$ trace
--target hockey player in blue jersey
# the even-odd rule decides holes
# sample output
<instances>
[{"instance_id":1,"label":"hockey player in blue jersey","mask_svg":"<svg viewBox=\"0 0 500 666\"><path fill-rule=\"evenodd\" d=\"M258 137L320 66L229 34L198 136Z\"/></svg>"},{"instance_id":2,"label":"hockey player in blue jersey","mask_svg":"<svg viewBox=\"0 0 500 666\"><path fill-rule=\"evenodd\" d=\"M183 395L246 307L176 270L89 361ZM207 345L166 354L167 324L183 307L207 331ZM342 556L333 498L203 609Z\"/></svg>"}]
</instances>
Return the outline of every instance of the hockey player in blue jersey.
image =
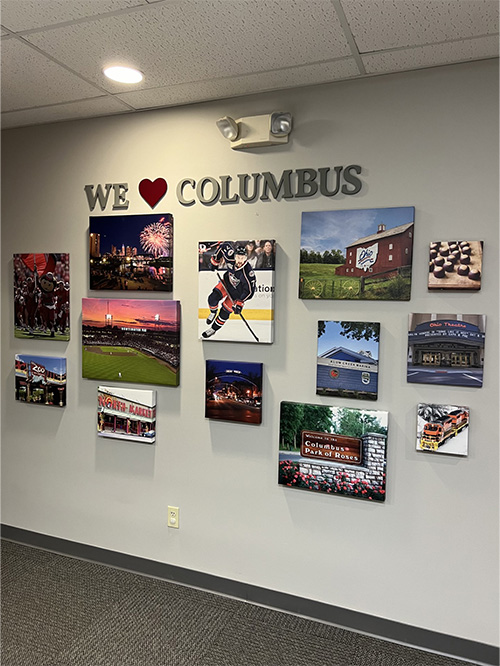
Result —
<instances>
[{"instance_id":1,"label":"hockey player in blue jersey","mask_svg":"<svg viewBox=\"0 0 500 666\"><path fill-rule=\"evenodd\" d=\"M208 302L210 313L206 321L211 327L202 333L202 337L206 339L214 335L225 323L229 318L231 313L240 315L246 302L252 298L256 289L256 279L255 274L247 259L247 251L244 245L238 245L235 249L231 242L226 241L217 243L216 250L210 259L210 268L215 271L221 264L226 271L208 297Z\"/></svg>"}]
</instances>

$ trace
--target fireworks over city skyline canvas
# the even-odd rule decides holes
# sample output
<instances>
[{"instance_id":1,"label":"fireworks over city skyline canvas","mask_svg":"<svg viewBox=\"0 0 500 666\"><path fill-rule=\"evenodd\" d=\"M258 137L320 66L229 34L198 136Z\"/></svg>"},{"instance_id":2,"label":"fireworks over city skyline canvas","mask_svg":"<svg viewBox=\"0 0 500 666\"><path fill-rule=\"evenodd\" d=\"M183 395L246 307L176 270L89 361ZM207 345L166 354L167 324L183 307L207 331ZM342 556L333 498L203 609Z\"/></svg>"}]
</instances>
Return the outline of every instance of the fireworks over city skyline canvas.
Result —
<instances>
[{"instance_id":1,"label":"fireworks over city skyline canvas","mask_svg":"<svg viewBox=\"0 0 500 666\"><path fill-rule=\"evenodd\" d=\"M149 214L145 215L121 215L89 217L89 260L90 290L131 290L154 291L172 291L173 285L173 218L171 214Z\"/></svg>"}]
</instances>

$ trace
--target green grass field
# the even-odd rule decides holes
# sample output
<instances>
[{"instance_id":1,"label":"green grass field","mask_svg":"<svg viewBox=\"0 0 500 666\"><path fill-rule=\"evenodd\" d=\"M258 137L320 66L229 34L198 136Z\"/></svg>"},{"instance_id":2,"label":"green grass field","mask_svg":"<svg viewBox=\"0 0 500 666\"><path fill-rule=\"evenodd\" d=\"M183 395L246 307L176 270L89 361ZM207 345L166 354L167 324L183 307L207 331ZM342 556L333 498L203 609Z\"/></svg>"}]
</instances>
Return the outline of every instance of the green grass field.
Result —
<instances>
[{"instance_id":1,"label":"green grass field","mask_svg":"<svg viewBox=\"0 0 500 666\"><path fill-rule=\"evenodd\" d=\"M29 333L29 332L19 328L15 328L14 336L17 338L26 339L46 339L60 341L69 341L70 337L69 332L63 334L56 332L54 337L50 337L50 333L45 333L37 330L34 334Z\"/></svg>"},{"instance_id":2,"label":"green grass field","mask_svg":"<svg viewBox=\"0 0 500 666\"><path fill-rule=\"evenodd\" d=\"M361 278L335 275L335 269L342 264L300 264L299 297L305 299L338 299L361 300L410 300L411 277L403 277L397 276L384 281L367 280L363 293L361 290Z\"/></svg>"},{"instance_id":3,"label":"green grass field","mask_svg":"<svg viewBox=\"0 0 500 666\"><path fill-rule=\"evenodd\" d=\"M178 373L174 372L156 359L130 347L106 346L90 346L86 349L85 344L82 349L82 377L93 379L139 383L158 384L178 387L179 381ZM90 349L95 351L86 351Z\"/></svg>"}]
</instances>

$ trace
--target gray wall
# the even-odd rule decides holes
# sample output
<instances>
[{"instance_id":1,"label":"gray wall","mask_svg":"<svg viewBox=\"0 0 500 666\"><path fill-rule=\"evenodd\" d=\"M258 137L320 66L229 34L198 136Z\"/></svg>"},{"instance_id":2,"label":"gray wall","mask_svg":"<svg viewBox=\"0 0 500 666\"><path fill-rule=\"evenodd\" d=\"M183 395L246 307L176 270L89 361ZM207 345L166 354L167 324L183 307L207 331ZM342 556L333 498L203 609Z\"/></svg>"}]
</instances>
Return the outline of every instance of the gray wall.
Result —
<instances>
[{"instance_id":1,"label":"gray wall","mask_svg":"<svg viewBox=\"0 0 500 666\"><path fill-rule=\"evenodd\" d=\"M3 136L2 199L2 422L3 434L2 521L14 526L221 576L493 645L498 641L498 88L496 62L488 61L138 114L5 131ZM156 447L96 438L96 382L82 379L80 345L81 297L100 295L87 289L88 207L83 187L87 183L129 182L130 214L151 212L136 190L140 179L165 176L171 188L157 210L173 213L175 221L175 298L182 302L181 387L158 389L158 437ZM365 402L315 397L316 326L319 318L381 321L379 397L375 408L389 410L387 502L378 504L290 489L277 485L279 402L285 400L360 407ZM411 302L313 302L297 300L301 211L415 205L416 209L414 276ZM275 343L269 346L206 342L197 340L197 240L249 237L278 239ZM483 313L487 314L484 386L480 389L406 384L405 371L408 312ZM175 184L183 177L260 172L354 164L363 165L363 189L359 195L234 205L184 208L175 201ZM13 335L12 253L58 251L70 252L72 338L68 344L17 340ZM207 358L264 362L263 424L258 427L204 420L204 365ZM450 237L485 240L483 286L479 293L427 293L427 255L429 241ZM426 455L415 452L416 406L421 401L470 405L469 457L465 458ZM67 355L69 385L67 406L63 411L14 402L14 353ZM214 121L225 113L237 117L279 109L293 111L296 126L289 147L235 153L218 133ZM180 531L166 528L167 504L180 506Z\"/></svg>"}]
</instances>

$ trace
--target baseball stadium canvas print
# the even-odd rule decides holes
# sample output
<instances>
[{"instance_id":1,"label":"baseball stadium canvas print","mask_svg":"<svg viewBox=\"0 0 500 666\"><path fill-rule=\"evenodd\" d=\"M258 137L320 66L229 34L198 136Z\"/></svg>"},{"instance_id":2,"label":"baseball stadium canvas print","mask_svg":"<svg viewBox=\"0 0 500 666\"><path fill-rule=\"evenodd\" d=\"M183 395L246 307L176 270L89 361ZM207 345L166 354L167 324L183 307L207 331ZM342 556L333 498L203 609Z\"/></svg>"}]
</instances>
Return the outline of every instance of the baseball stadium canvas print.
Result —
<instances>
[{"instance_id":1,"label":"baseball stadium canvas print","mask_svg":"<svg viewBox=\"0 0 500 666\"><path fill-rule=\"evenodd\" d=\"M378 396L378 368L380 324L375 322L318 321L318 344L316 393L319 395L370 400L376 400Z\"/></svg>"},{"instance_id":2,"label":"baseball stadium canvas print","mask_svg":"<svg viewBox=\"0 0 500 666\"><path fill-rule=\"evenodd\" d=\"M82 376L91 379L179 386L180 339L180 302L171 300L157 300L101 299L83 298L82 303Z\"/></svg>"},{"instance_id":3,"label":"baseball stadium canvas print","mask_svg":"<svg viewBox=\"0 0 500 666\"><path fill-rule=\"evenodd\" d=\"M148 214L144 215L120 215L89 217L89 232L90 290L115 290L172 291L173 271L173 218L171 214Z\"/></svg>"},{"instance_id":4,"label":"baseball stadium canvas print","mask_svg":"<svg viewBox=\"0 0 500 666\"><path fill-rule=\"evenodd\" d=\"M275 240L246 240L230 241L199 241L198 251L199 261L199 308L198 312L199 336L202 340L228 341L261 343L272 343L274 331L274 300Z\"/></svg>"},{"instance_id":5,"label":"baseball stadium canvas print","mask_svg":"<svg viewBox=\"0 0 500 666\"><path fill-rule=\"evenodd\" d=\"M13 255L14 277L14 319L15 323L14 334L16 338L31 339L43 339L61 341L68 341L70 337L69 298L70 289L69 260L69 253L27 253Z\"/></svg>"},{"instance_id":6,"label":"baseball stadium canvas print","mask_svg":"<svg viewBox=\"0 0 500 666\"><path fill-rule=\"evenodd\" d=\"M386 489L386 451L388 428L388 411L364 410L289 402L281 402L280 418L279 466L278 483L284 486L381 502L385 501Z\"/></svg>"},{"instance_id":7,"label":"baseball stadium canvas print","mask_svg":"<svg viewBox=\"0 0 500 666\"><path fill-rule=\"evenodd\" d=\"M262 419L262 363L210 360L206 360L206 391L205 414L206 418L254 424L260 424Z\"/></svg>"},{"instance_id":8,"label":"baseball stadium canvas print","mask_svg":"<svg viewBox=\"0 0 500 666\"><path fill-rule=\"evenodd\" d=\"M398 300L410 300L415 207L388 208L303 212L302 217L300 263L299 298L304 299Z\"/></svg>"},{"instance_id":9,"label":"baseball stadium canvas print","mask_svg":"<svg viewBox=\"0 0 500 666\"><path fill-rule=\"evenodd\" d=\"M28 354L15 354L15 398L22 402L63 408L66 404L66 385L67 381L66 358L39 356Z\"/></svg>"},{"instance_id":10,"label":"baseball stadium canvas print","mask_svg":"<svg viewBox=\"0 0 500 666\"><path fill-rule=\"evenodd\" d=\"M149 444L154 444L156 436L156 391L104 386L99 386L97 396L97 433L99 437L134 441Z\"/></svg>"},{"instance_id":11,"label":"baseball stadium canvas print","mask_svg":"<svg viewBox=\"0 0 500 666\"><path fill-rule=\"evenodd\" d=\"M417 431L416 450L462 456L468 456L468 429L470 418L469 408L464 406L420 403L417 410Z\"/></svg>"}]
</instances>

